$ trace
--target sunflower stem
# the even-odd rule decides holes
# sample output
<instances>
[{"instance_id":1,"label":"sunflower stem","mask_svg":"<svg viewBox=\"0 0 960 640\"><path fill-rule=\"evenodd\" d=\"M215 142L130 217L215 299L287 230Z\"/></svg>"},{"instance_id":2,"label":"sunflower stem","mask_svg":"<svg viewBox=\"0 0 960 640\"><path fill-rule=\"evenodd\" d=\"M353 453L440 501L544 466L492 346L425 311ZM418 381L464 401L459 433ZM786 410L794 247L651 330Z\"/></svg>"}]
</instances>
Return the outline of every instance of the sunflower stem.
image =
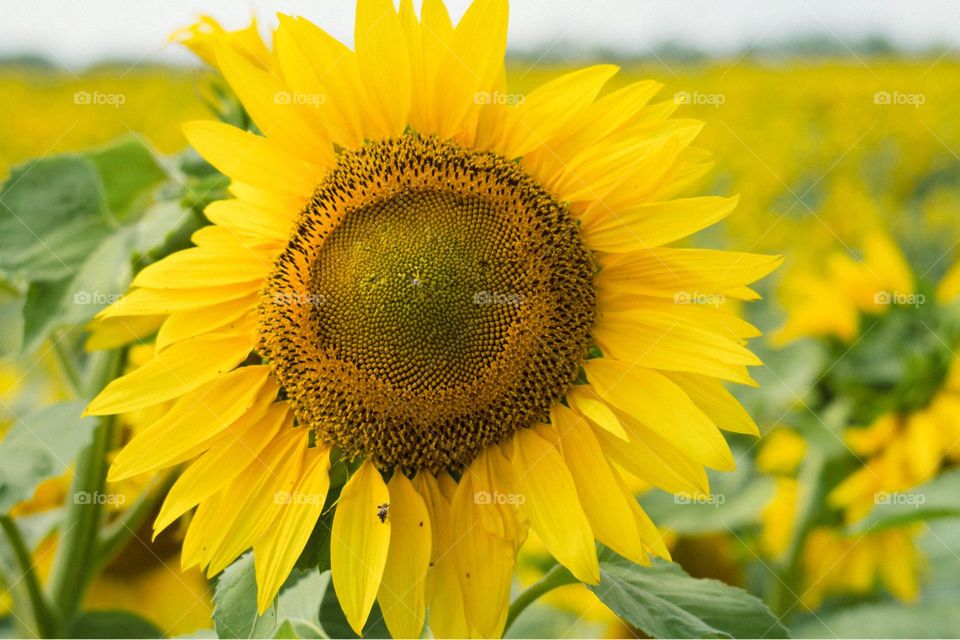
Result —
<instances>
[{"instance_id":1,"label":"sunflower stem","mask_svg":"<svg viewBox=\"0 0 960 640\"><path fill-rule=\"evenodd\" d=\"M104 495L107 468L106 457L111 447L116 420L114 415L101 418L94 431L92 441L78 456L67 501L66 512L60 526L60 538L48 584L49 596L64 621L68 624L77 612L96 568L95 555L100 526L103 518L102 499ZM103 354L97 361L96 374L91 377L91 386L84 395L88 398L121 373L126 359L126 349Z\"/></svg>"},{"instance_id":2,"label":"sunflower stem","mask_svg":"<svg viewBox=\"0 0 960 640\"><path fill-rule=\"evenodd\" d=\"M3 514L0 518L0 526L7 538L21 573L19 580L23 581L31 606L37 634L41 637L57 637L61 635L60 630L59 617L51 606L50 602L41 588L39 579L35 571L31 553L23 538L22 533L12 517Z\"/></svg>"},{"instance_id":3,"label":"sunflower stem","mask_svg":"<svg viewBox=\"0 0 960 640\"><path fill-rule=\"evenodd\" d=\"M510 605L504 631L504 636L522 612L534 602L553 589L578 582L576 578L562 565L556 564L537 582L532 585L519 595Z\"/></svg>"}]
</instances>

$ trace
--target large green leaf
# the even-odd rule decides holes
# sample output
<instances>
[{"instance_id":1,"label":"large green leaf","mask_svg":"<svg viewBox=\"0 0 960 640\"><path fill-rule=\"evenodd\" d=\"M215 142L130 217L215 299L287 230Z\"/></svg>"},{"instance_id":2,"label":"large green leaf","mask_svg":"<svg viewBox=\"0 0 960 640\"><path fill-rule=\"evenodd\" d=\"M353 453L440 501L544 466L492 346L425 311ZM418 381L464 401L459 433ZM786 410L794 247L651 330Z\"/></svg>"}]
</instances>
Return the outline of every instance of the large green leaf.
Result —
<instances>
[{"instance_id":1,"label":"large green leaf","mask_svg":"<svg viewBox=\"0 0 960 640\"><path fill-rule=\"evenodd\" d=\"M652 637L701 638L779 638L788 636L787 630L761 600L740 589L715 580L691 578L677 565L656 560L651 567L639 566L604 548L600 554L601 583L588 586L605 604L626 622Z\"/></svg>"},{"instance_id":2,"label":"large green leaf","mask_svg":"<svg viewBox=\"0 0 960 640\"><path fill-rule=\"evenodd\" d=\"M320 614L322 600L329 584L329 573L322 574L318 571L294 571L288 578L275 601L261 617L257 610L257 589L252 552L248 553L235 562L222 573L216 585L214 597L214 624L219 638L249 638L290 637L309 638L326 637L321 628Z\"/></svg>"},{"instance_id":3,"label":"large green leaf","mask_svg":"<svg viewBox=\"0 0 960 640\"><path fill-rule=\"evenodd\" d=\"M33 351L57 328L82 325L126 290L134 270L160 257L167 247L182 244L180 228L187 225L190 232L198 226L193 211L182 204L183 182L169 183L167 172L150 149L138 139L130 137L86 155L59 156L16 168L0 193L0 270L6 274L0 310L8 330L0 346L0 357ZM167 196L168 200L157 201L158 194Z\"/></svg>"},{"instance_id":4,"label":"large green leaf","mask_svg":"<svg viewBox=\"0 0 960 640\"><path fill-rule=\"evenodd\" d=\"M30 498L41 481L64 474L78 454L89 442L96 423L96 419L80 417L86 402L68 402L53 405L40 410L18 422L0 443L0 513L6 513L18 503Z\"/></svg>"},{"instance_id":5,"label":"large green leaf","mask_svg":"<svg viewBox=\"0 0 960 640\"><path fill-rule=\"evenodd\" d=\"M8 180L0 189L0 270L9 274L26 273L31 280L55 281L72 275L89 255L112 230L113 224L108 211L102 182L96 166L89 158L72 154L37 160L14 168Z\"/></svg>"},{"instance_id":6,"label":"large green leaf","mask_svg":"<svg viewBox=\"0 0 960 640\"><path fill-rule=\"evenodd\" d=\"M103 181L108 209L116 219L123 220L145 205L154 189L167 179L167 173L151 149L139 138L131 135L123 138L103 148L90 152L88 156L98 169Z\"/></svg>"},{"instance_id":7,"label":"large green leaf","mask_svg":"<svg viewBox=\"0 0 960 640\"><path fill-rule=\"evenodd\" d=\"M867 531L877 531L906 525L911 523L949 517L960 517L960 468L943 474L921 486L907 492L876 494L875 499L876 504L868 516L852 527L854 533L861 533Z\"/></svg>"}]
</instances>

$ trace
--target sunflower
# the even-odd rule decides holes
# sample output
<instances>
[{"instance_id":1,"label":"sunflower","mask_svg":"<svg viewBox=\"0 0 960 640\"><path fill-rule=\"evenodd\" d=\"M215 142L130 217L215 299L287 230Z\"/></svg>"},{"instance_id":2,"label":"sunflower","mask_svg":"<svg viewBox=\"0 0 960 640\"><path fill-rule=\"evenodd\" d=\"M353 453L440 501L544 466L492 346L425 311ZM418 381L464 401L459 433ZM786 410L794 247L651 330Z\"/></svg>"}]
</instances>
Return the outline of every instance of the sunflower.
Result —
<instances>
[{"instance_id":1,"label":"sunflower","mask_svg":"<svg viewBox=\"0 0 960 640\"><path fill-rule=\"evenodd\" d=\"M936 285L914 274L899 247L884 233L868 233L860 259L838 251L828 256L826 274L790 274L785 281L787 321L778 337L782 343L805 336L820 339L828 355L828 368L819 378L816 391L822 400L844 403L851 417L842 437L856 468L829 491L825 503L838 514L838 526L817 527L806 540L803 552L805 570L810 587L803 601L813 607L828 593L865 593L879 581L900 600L914 600L918 593L919 556L915 543L917 527L903 526L877 533L846 533L843 527L860 522L891 495L918 487L960 460L960 361L952 353L960 338L954 301L960 291L960 265L952 267ZM797 505L799 487L793 475L800 458L782 451L802 452L807 444L798 434L786 430L767 440L757 464L766 472L778 474L778 489L765 514L766 550L774 555L785 549Z\"/></svg>"},{"instance_id":2,"label":"sunflower","mask_svg":"<svg viewBox=\"0 0 960 640\"><path fill-rule=\"evenodd\" d=\"M675 101L650 103L660 85L646 80L603 91L618 69L605 64L567 73L520 97L505 84L506 1L475 0L455 27L440 0L426 0L418 17L409 1L363 0L358 3L354 51L302 18L280 16L272 47L205 22L179 35L220 70L256 126L251 132L217 122L191 122L183 128L194 149L231 179L231 199L212 203L191 247L142 269L125 297L99 315L97 336L156 334L156 358L108 385L86 411L95 415L130 411L173 400L172 409L125 446L110 468L113 481L189 461L155 521L156 532L196 507L183 547L184 564L215 574L252 547L261 612L271 604L319 520L333 477L348 476L336 501L330 548L333 586L351 627L360 632L376 600L392 635L418 637L428 611L436 636L499 636L504 627L517 551L531 526L552 555L584 583L599 582L596 539L638 564L668 553L656 528L627 489L621 469L667 491L708 492L705 467L732 470L734 459L719 429L755 434L756 427L722 382L753 383L747 368L760 363L743 344L758 332L721 303L758 298L749 285L778 266L778 257L666 246L726 217L737 203L734 197L678 197L712 166L705 153L690 147L702 124L672 117Z\"/></svg>"}]
</instances>

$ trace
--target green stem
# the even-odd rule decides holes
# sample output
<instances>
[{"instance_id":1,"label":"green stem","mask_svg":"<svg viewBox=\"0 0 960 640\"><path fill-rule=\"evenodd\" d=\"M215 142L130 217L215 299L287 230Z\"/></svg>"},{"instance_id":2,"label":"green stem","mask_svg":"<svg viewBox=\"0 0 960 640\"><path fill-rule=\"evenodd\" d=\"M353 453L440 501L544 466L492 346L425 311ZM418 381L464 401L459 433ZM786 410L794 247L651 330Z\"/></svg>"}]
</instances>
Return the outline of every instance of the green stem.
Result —
<instances>
[{"instance_id":1,"label":"green stem","mask_svg":"<svg viewBox=\"0 0 960 640\"><path fill-rule=\"evenodd\" d=\"M48 585L50 597L65 621L69 622L78 610L94 572L96 547L103 513L102 502L104 497L107 465L106 456L112 446L116 416L102 417L94 432L92 442L81 452L77 460L67 502L65 515L60 527L60 537ZM90 396L120 374L125 362L126 350L107 353L98 361L97 373L92 377L94 389L90 389Z\"/></svg>"},{"instance_id":2,"label":"green stem","mask_svg":"<svg viewBox=\"0 0 960 640\"><path fill-rule=\"evenodd\" d=\"M25 585L27 594L30 601L37 632L40 637L55 637L60 635L59 617L55 613L42 589L34 567L31 553L25 542L19 529L12 517L3 514L0 518L0 527L4 531L22 575L21 579Z\"/></svg>"},{"instance_id":3,"label":"green stem","mask_svg":"<svg viewBox=\"0 0 960 640\"><path fill-rule=\"evenodd\" d=\"M510 605L504 631L504 635L524 610L543 595L556 588L578 582L576 578L564 567L558 564L552 567L542 578L519 595Z\"/></svg>"},{"instance_id":4,"label":"green stem","mask_svg":"<svg viewBox=\"0 0 960 640\"><path fill-rule=\"evenodd\" d=\"M51 340L54 352L60 365L61 371L70 388L76 396L82 397L84 389L84 373L82 368L78 362L76 356L62 343L68 338L64 335L60 335Z\"/></svg>"}]
</instances>

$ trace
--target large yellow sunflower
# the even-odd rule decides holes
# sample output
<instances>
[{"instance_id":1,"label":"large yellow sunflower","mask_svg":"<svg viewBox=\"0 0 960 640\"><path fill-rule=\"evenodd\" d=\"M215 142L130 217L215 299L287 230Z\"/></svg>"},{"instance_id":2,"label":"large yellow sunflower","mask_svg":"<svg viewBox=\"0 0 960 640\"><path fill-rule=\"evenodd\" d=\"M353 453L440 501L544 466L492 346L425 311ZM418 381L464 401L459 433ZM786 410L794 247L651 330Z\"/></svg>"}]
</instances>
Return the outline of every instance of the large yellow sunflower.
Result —
<instances>
[{"instance_id":1,"label":"large yellow sunflower","mask_svg":"<svg viewBox=\"0 0 960 640\"><path fill-rule=\"evenodd\" d=\"M666 246L730 214L736 198L677 198L712 166L705 154L689 147L701 123L671 117L674 101L649 104L660 85L643 81L604 92L617 67L603 64L566 74L521 97L509 93L505 83L506 0L476 0L455 27L440 0L426 0L418 18L410 1L360 0L353 51L304 19L281 16L271 51L251 30L230 34L209 20L186 32L185 41L218 67L256 125L256 133L215 122L189 123L184 130L196 150L231 179L232 198L205 209L212 224L193 235L195 245L140 271L129 294L99 316L98 342L120 327L129 335L156 333L156 358L111 384L89 405L90 415L124 412L176 399L175 406L118 454L109 474L113 480L192 460L171 491L156 522L157 532L197 506L184 543L183 562L215 574L252 546L262 611L269 605L296 561L321 514L334 465L349 471L332 519L332 582L351 626L359 632L377 599L391 634L419 637L429 608L431 630L438 636L497 636L503 631L517 550L531 525L550 553L584 583L599 581L595 539L638 563L668 553L655 527L625 487L621 469L668 491L707 492L705 468L733 469L734 459L719 429L756 434L756 427L721 381L752 384L746 367L760 363L743 345L757 331L718 303L757 298L748 285L776 267L779 258Z\"/></svg>"}]
</instances>

